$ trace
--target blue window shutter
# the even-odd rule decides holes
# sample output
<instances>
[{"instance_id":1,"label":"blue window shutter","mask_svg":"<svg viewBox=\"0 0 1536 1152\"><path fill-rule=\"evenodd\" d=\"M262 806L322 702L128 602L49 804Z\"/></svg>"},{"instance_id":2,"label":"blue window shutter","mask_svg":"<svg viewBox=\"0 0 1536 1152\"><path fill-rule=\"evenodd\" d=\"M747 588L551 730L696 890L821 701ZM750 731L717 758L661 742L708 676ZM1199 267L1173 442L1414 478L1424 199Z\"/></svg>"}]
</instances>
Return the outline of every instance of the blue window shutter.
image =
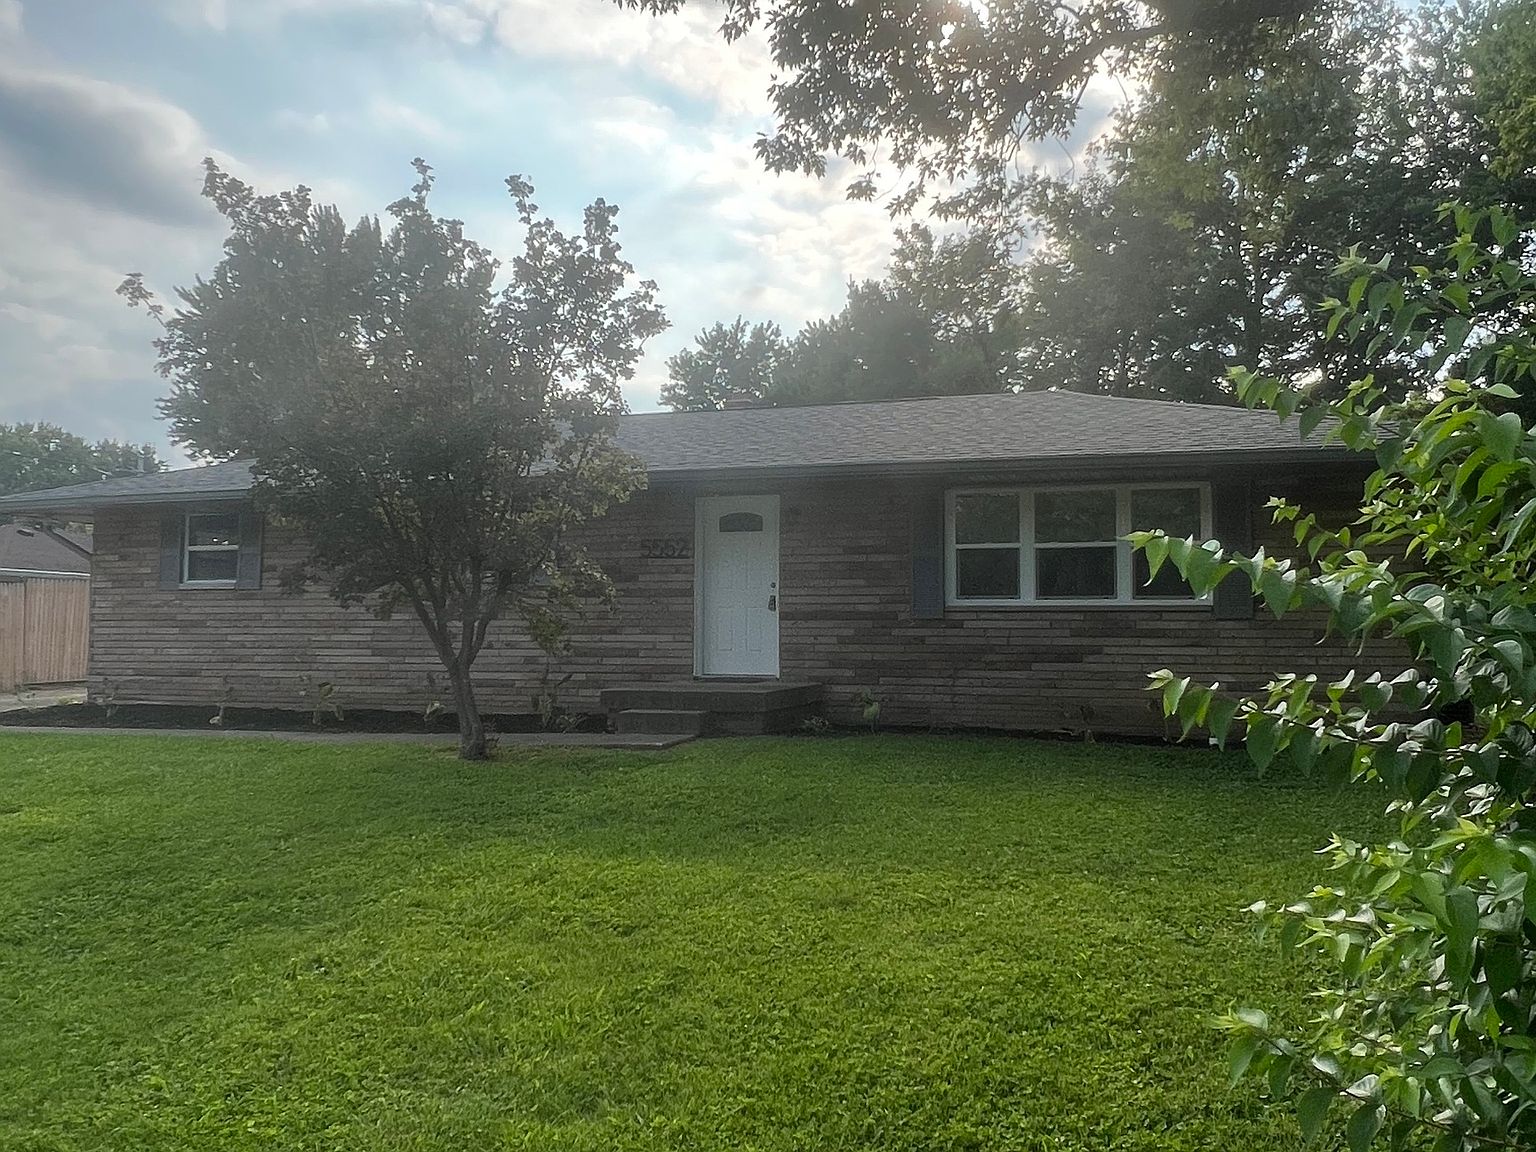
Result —
<instances>
[{"instance_id":1,"label":"blue window shutter","mask_svg":"<svg viewBox=\"0 0 1536 1152\"><path fill-rule=\"evenodd\" d=\"M239 527L240 548L238 559L236 582L236 589L253 590L261 588L262 562L262 518L255 510L248 507L241 509Z\"/></svg>"},{"instance_id":2,"label":"blue window shutter","mask_svg":"<svg viewBox=\"0 0 1536 1152\"><path fill-rule=\"evenodd\" d=\"M160 520L159 573L159 588L163 590L175 590L182 584L182 552L184 519L183 512L179 511L162 513Z\"/></svg>"},{"instance_id":3,"label":"blue window shutter","mask_svg":"<svg viewBox=\"0 0 1536 1152\"><path fill-rule=\"evenodd\" d=\"M942 489L920 489L914 494L911 511L912 614L914 619L937 619L943 617L945 605L945 564L944 495Z\"/></svg>"},{"instance_id":4,"label":"blue window shutter","mask_svg":"<svg viewBox=\"0 0 1536 1152\"><path fill-rule=\"evenodd\" d=\"M1218 478L1212 481L1212 521L1213 535L1228 553L1237 552L1251 554L1253 547L1253 514L1252 487L1248 478ZM1213 616L1218 619L1252 619L1254 615L1254 595L1250 580L1243 573L1234 573L1224 580L1213 595Z\"/></svg>"}]
</instances>

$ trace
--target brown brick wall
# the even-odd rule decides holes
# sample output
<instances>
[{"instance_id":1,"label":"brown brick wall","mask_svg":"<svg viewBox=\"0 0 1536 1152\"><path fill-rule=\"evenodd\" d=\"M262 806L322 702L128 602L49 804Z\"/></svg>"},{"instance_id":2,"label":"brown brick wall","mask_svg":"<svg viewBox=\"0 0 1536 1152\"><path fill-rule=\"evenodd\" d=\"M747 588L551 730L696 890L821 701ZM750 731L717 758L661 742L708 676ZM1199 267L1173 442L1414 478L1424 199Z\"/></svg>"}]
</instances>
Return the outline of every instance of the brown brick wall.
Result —
<instances>
[{"instance_id":1,"label":"brown brick wall","mask_svg":"<svg viewBox=\"0 0 1536 1152\"><path fill-rule=\"evenodd\" d=\"M1146 672L1164 665L1234 685L1255 686L1276 671L1303 670L1337 674L1358 661L1341 645L1318 646L1317 618L1271 619L1261 608L1253 621L1218 621L1206 609L952 609L937 621L912 619L909 545L911 488L903 483L838 481L760 487L782 495L780 617L782 676L823 682L834 718L853 720L863 691L881 698L883 722L892 725L955 725L1037 730L1158 731L1163 723L1145 689ZM91 642L91 689L127 701L303 707L302 674L333 682L342 707L420 709L440 694L438 664L412 615L379 622L362 609L343 610L321 591L289 596L278 589L278 573L300 555L301 540L275 526L266 533L261 591L158 589L158 511L137 509L104 514L97 519ZM603 528L600 554L621 595L615 611L599 610L575 628L569 654L549 659L512 625L498 626L477 664L476 679L486 711L528 712L545 676L569 679L559 691L564 706L595 711L600 688L640 680L690 678L693 672L693 559L643 559L643 539L693 536L694 491L652 490L618 511ZM1256 538L1273 552L1287 542L1255 509ZM1382 649L1361 660L1368 668L1394 660Z\"/></svg>"}]
</instances>

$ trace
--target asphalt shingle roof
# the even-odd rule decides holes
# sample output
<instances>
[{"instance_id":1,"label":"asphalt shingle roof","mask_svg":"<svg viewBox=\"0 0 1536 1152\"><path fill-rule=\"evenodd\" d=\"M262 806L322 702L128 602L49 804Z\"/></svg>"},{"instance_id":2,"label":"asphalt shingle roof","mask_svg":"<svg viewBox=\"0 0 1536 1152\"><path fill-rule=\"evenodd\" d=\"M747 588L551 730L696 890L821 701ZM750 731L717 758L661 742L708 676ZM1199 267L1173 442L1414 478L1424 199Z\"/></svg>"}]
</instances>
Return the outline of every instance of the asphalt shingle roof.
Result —
<instances>
[{"instance_id":1,"label":"asphalt shingle roof","mask_svg":"<svg viewBox=\"0 0 1536 1152\"><path fill-rule=\"evenodd\" d=\"M1338 452L1303 443L1295 423L1282 424L1274 414L1224 406L1196 405L1065 392L960 396L808 407L633 415L625 419L619 439L622 446L645 460L651 473L772 469L805 470L1019 463L1077 457L1158 457L1243 452Z\"/></svg>"},{"instance_id":2,"label":"asphalt shingle roof","mask_svg":"<svg viewBox=\"0 0 1536 1152\"><path fill-rule=\"evenodd\" d=\"M19 524L0 525L0 571L27 571L85 573L90 572L91 537L71 532L60 532L56 535L48 531Z\"/></svg>"},{"instance_id":3,"label":"asphalt shingle roof","mask_svg":"<svg viewBox=\"0 0 1536 1152\"><path fill-rule=\"evenodd\" d=\"M652 478L873 471L937 470L1031 464L1072 459L1130 462L1303 461L1349 458L1339 445L1324 446L1319 435L1304 443L1294 422L1281 423L1271 412L1052 391L1017 394L962 396L817 406L629 415L621 421L618 444L644 460ZM129 477L0 499L0 512L237 496L251 485L249 466L239 461L205 467Z\"/></svg>"}]
</instances>

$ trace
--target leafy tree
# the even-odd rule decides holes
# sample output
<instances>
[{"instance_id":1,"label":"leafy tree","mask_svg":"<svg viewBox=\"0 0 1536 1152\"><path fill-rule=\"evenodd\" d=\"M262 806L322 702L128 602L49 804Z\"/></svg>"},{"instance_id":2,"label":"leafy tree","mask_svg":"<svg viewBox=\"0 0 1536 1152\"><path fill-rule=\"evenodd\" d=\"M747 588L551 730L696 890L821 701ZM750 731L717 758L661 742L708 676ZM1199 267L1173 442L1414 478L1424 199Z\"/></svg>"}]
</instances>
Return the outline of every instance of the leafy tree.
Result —
<instances>
[{"instance_id":1,"label":"leafy tree","mask_svg":"<svg viewBox=\"0 0 1536 1152\"><path fill-rule=\"evenodd\" d=\"M435 217L429 207L431 168L417 159L418 183L387 210L390 227L367 217L348 230L336 208L314 205L306 188L261 196L208 161L205 192L229 224L224 256L210 277L186 289L157 346L173 391L161 404L177 440L210 457L252 459L257 504L303 530L312 550L308 562L285 578L295 587L319 578L342 604L365 602L382 616L408 605L426 631L451 683L464 759L485 758L488 745L470 673L496 619L515 614L546 650L559 645L569 614L588 598L612 595L611 584L569 534L642 486L642 467L612 446L623 381L631 376L645 339L665 327L650 280L630 288L633 269L620 255L613 207L599 200L586 209L582 230L569 236L537 212L531 185L516 175L506 182L527 234L498 291L500 264L454 220ZM123 294L158 309L134 277Z\"/></svg>"},{"instance_id":2,"label":"leafy tree","mask_svg":"<svg viewBox=\"0 0 1536 1152\"><path fill-rule=\"evenodd\" d=\"M1153 676L1167 712L1223 741L1241 724L1249 756L1262 770L1284 752L1304 770L1383 785L1400 826L1393 840L1371 845L1336 837L1326 849L1335 877L1272 917L1284 946L1317 955L1329 968L1315 1015L1299 1029L1280 1029L1259 1009L1239 1009L1221 1022L1233 1034L1232 1073L1261 1073L1272 1097L1294 1097L1303 1133L1311 1141L1338 1114L1353 1152L1375 1144L1447 1149L1536 1147L1536 911L1527 894L1536 864L1536 491L1536 433L1504 405L1536 383L1536 350L1528 329L1500 332L1480 326L1481 314L1536 305L1536 282L1525 262L1521 228L1505 213L1459 211L1444 269L1394 277L1387 262L1346 261L1349 292L1328 304L1331 332L1365 339L1373 353L1422 352L1429 409L1390 401L1368 374L1336 402L1313 405L1295 384L1246 371L1235 374L1245 403L1266 405L1312 429L1331 419L1328 435L1377 456L1358 524L1331 532L1294 504L1273 501L1276 520L1292 524L1304 561L1227 554L1216 544L1137 533L1153 572L1169 561L1201 592L1228 578L1247 578L1276 616L1309 608L1325 613L1330 630L1344 637L1392 636L1403 643L1404 670L1325 683L1311 675L1279 675L1261 694L1237 697L1165 671Z\"/></svg>"},{"instance_id":3,"label":"leafy tree","mask_svg":"<svg viewBox=\"0 0 1536 1152\"><path fill-rule=\"evenodd\" d=\"M0 496L94 481L146 471L160 471L163 465L150 444L137 445L106 439L92 443L55 425L44 423L0 424Z\"/></svg>"},{"instance_id":4,"label":"leafy tree","mask_svg":"<svg viewBox=\"0 0 1536 1152\"><path fill-rule=\"evenodd\" d=\"M1498 179L1528 178L1536 169L1536 5L1527 0L1494 6L1484 14L1481 34L1471 55L1472 89L1479 116L1492 128L1493 141L1491 175Z\"/></svg>"},{"instance_id":5,"label":"leafy tree","mask_svg":"<svg viewBox=\"0 0 1536 1152\"><path fill-rule=\"evenodd\" d=\"M972 190L969 211L1037 221L1043 241L1029 268L1023 345L1026 375L1084 390L1206 401L1226 400L1225 365L1239 361L1260 372L1291 376L1310 370L1330 379L1351 379L1365 368L1360 349L1348 341L1322 341L1312 316L1328 292L1337 252L1362 242L1392 253L1396 274L1429 260L1438 241L1437 209L1450 199L1536 212L1536 183L1524 168L1497 177L1488 168L1500 145L1483 86L1490 44L1503 38L1502 22L1527 3L1464 6L1433 2L1410 14L1380 0L1313 12L1285 30L1255 38L1246 67L1216 79L1174 71L1155 76L1076 180L1030 177L1014 186ZM1378 383L1399 395L1416 371L1411 350L1369 361Z\"/></svg>"},{"instance_id":6,"label":"leafy tree","mask_svg":"<svg viewBox=\"0 0 1536 1152\"><path fill-rule=\"evenodd\" d=\"M901 231L885 280L848 283L847 303L837 315L810 322L788 341L774 325L718 324L698 337L694 347L668 360L670 379L661 396L673 408L715 408L726 394L737 393L766 404L784 406L942 394L1004 391L1021 383L1018 366L1020 268L1008 242L980 229L939 237L927 226L915 225Z\"/></svg>"},{"instance_id":7,"label":"leafy tree","mask_svg":"<svg viewBox=\"0 0 1536 1152\"><path fill-rule=\"evenodd\" d=\"M738 396L756 402L764 400L785 352L785 343L781 330L773 323L748 324L741 316L730 324L718 323L696 336L695 347L678 352L667 360L669 381L661 390L661 401L676 410L711 410L720 408L727 399Z\"/></svg>"},{"instance_id":8,"label":"leafy tree","mask_svg":"<svg viewBox=\"0 0 1536 1152\"><path fill-rule=\"evenodd\" d=\"M841 158L864 170L852 186L856 195L873 196L882 161L916 178L905 203L913 202L927 184L998 169L1023 140L1064 135L1072 126L1088 83L1098 73L1137 80L1160 69L1191 68L1217 74L1242 62L1255 33L1293 22L1325 0L1083 0L1072 5L1041 0L887 0L832 4L816 0L725 0L722 31L729 41L759 23L767 28L777 74L770 91L777 121L775 130L759 139L757 152L771 170L825 174L832 158ZM688 0L615 0L622 6L657 13L677 12Z\"/></svg>"}]
</instances>

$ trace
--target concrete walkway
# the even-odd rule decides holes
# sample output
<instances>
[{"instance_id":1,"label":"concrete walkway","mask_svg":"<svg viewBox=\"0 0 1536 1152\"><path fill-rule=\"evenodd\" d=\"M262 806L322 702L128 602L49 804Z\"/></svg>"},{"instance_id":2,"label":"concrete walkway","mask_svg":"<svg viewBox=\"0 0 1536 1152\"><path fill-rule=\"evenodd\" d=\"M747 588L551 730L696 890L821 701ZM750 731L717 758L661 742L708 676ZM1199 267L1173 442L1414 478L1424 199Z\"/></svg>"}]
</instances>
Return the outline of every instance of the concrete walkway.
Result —
<instances>
[{"instance_id":1,"label":"concrete walkway","mask_svg":"<svg viewBox=\"0 0 1536 1152\"><path fill-rule=\"evenodd\" d=\"M38 688L24 689L16 693L0 693L0 713L34 710L69 704L83 704L87 698L87 691L84 685L58 685Z\"/></svg>"},{"instance_id":2,"label":"concrete walkway","mask_svg":"<svg viewBox=\"0 0 1536 1152\"><path fill-rule=\"evenodd\" d=\"M295 743L354 745L386 743L452 748L457 746L458 736L453 733L392 733L277 731L227 729L175 729L14 725L0 725L0 734L15 733L92 736L140 736L266 740ZM495 737L498 747L506 749L588 748L627 750L659 750L673 747L696 738L690 734L655 734L553 733L538 732L500 734Z\"/></svg>"}]
</instances>

